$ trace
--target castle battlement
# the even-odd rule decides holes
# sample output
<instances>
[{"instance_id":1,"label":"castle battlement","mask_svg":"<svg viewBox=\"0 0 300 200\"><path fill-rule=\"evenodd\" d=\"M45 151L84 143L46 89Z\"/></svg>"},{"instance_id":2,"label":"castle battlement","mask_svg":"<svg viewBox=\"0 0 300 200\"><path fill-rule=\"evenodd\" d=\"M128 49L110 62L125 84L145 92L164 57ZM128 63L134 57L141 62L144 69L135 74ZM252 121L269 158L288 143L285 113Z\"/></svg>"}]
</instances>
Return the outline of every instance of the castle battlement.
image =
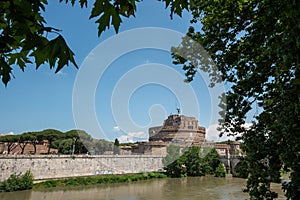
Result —
<instances>
[{"instance_id":1,"label":"castle battlement","mask_svg":"<svg viewBox=\"0 0 300 200\"><path fill-rule=\"evenodd\" d=\"M169 115L167 119L165 120L164 121L163 126L158 126L149 128L149 141L158 141L171 142L178 143L193 142L198 143L204 141L205 141L205 128L198 125L198 120L194 117L189 117L184 115L176 114L174 115Z\"/></svg>"}]
</instances>

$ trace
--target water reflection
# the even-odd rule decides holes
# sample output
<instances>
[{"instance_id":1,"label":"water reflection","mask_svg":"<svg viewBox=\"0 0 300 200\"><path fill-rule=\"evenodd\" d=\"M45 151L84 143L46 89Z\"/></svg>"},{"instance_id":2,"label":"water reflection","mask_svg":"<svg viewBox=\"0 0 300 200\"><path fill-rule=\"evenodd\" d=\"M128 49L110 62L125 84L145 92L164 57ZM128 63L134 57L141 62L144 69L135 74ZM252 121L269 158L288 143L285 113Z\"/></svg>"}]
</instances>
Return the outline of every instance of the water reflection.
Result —
<instances>
[{"instance_id":1,"label":"water reflection","mask_svg":"<svg viewBox=\"0 0 300 200\"><path fill-rule=\"evenodd\" d=\"M241 188L245 186L246 182L244 179L233 178L197 177L188 177L190 178L172 179L164 179L143 181L131 183L127 183L107 185L88 186L78 187L59 188L37 191L25 191L9 193L0 193L0 200L17 200L21 199L28 200L57 200L61 199L66 200L98 199L121 200L142 200L151 199L176 200L180 199L185 200L191 200L195 199L200 200L236 200L249 199L247 194L243 193ZM280 190L280 186L277 185L277 190ZM280 197L283 198L282 194Z\"/></svg>"}]
</instances>

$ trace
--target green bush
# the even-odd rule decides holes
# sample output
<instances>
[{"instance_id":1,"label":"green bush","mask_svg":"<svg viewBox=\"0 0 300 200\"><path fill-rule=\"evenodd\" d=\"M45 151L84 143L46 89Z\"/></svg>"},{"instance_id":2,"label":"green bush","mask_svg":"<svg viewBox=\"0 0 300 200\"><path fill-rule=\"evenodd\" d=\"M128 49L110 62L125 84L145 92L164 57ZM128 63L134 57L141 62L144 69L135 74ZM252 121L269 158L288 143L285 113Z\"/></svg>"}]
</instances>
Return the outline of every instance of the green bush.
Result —
<instances>
[{"instance_id":1,"label":"green bush","mask_svg":"<svg viewBox=\"0 0 300 200\"><path fill-rule=\"evenodd\" d=\"M215 171L215 176L218 177L225 177L226 175L226 170L223 164L221 163L219 163L219 164Z\"/></svg>"},{"instance_id":2,"label":"green bush","mask_svg":"<svg viewBox=\"0 0 300 200\"><path fill-rule=\"evenodd\" d=\"M220 162L218 153L215 149L207 148L202 148L197 146L193 146L186 149L183 149L185 153L181 153L180 147L172 146L170 145L167 150L168 154L163 160L164 168L166 170L166 174L170 177L174 177L197 176L204 176L210 174L215 174L216 169Z\"/></svg>"},{"instance_id":3,"label":"green bush","mask_svg":"<svg viewBox=\"0 0 300 200\"><path fill-rule=\"evenodd\" d=\"M26 171L24 175L20 174L16 175L17 174L12 174L7 180L0 183L0 191L10 192L14 191L23 190L32 189L33 185L33 177L32 173L28 170L29 171Z\"/></svg>"}]
</instances>

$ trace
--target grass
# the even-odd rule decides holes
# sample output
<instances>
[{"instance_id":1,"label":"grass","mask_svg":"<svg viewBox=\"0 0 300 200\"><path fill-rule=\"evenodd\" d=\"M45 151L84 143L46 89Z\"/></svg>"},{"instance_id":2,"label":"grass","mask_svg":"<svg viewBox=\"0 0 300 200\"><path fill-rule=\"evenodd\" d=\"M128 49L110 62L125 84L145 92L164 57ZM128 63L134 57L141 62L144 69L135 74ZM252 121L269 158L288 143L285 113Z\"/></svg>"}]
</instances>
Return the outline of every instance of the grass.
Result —
<instances>
[{"instance_id":1,"label":"grass","mask_svg":"<svg viewBox=\"0 0 300 200\"><path fill-rule=\"evenodd\" d=\"M56 187L77 186L87 185L106 184L117 183L132 182L157 178L164 178L168 177L165 174L156 172L148 172L146 173L131 174L111 175L102 175L83 177L70 178L53 180L49 180L42 182L34 184L34 189L51 188Z\"/></svg>"}]
</instances>

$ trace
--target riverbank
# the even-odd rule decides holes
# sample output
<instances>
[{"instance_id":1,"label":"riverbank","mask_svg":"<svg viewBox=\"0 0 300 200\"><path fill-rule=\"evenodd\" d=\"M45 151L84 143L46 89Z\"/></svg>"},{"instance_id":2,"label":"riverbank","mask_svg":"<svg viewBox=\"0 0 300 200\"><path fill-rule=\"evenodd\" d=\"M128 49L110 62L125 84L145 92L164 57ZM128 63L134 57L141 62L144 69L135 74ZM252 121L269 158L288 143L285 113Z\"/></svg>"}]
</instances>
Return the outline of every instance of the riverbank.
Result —
<instances>
[{"instance_id":1,"label":"riverbank","mask_svg":"<svg viewBox=\"0 0 300 200\"><path fill-rule=\"evenodd\" d=\"M249 199L248 194L241 192L246 183L246 179L234 178L219 178L212 176L203 176L201 177L166 178L155 179L151 179L143 181L138 181L127 183L106 184L83 186L59 187L29 190L6 193L0 193L0 200L12 200L16 199L29 200L57 200L61 199L66 200L105 199L116 199L120 200L139 199L145 199L154 200L158 199L169 200L187 199L192 200L234 200Z\"/></svg>"},{"instance_id":2,"label":"riverbank","mask_svg":"<svg viewBox=\"0 0 300 200\"><path fill-rule=\"evenodd\" d=\"M87 176L85 177L67 178L51 180L47 180L42 182L36 183L33 185L33 189L39 189L50 188L59 187L76 186L80 186L104 184L119 183L134 182L142 180L165 178L168 176L163 173L155 172L143 172L145 173L129 174L113 174L107 175Z\"/></svg>"}]
</instances>

